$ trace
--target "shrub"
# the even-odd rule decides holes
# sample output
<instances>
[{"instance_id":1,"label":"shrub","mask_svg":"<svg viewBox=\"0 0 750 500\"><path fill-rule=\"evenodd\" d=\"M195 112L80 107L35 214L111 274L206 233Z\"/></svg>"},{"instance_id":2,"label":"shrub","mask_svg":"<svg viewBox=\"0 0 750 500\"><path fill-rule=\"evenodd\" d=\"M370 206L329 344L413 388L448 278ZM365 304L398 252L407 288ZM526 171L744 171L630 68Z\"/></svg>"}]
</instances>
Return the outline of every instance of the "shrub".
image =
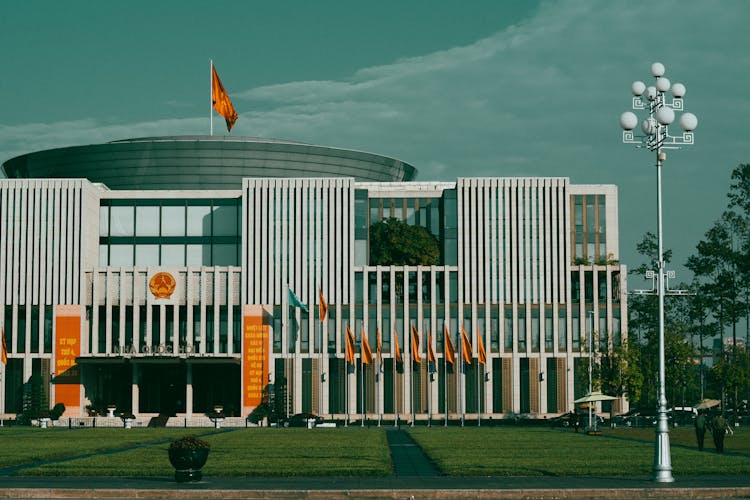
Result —
<instances>
[{"instance_id":1,"label":"shrub","mask_svg":"<svg viewBox=\"0 0 750 500\"><path fill-rule=\"evenodd\" d=\"M199 438L193 435L187 435L172 442L169 447L170 450L175 449L195 450L204 449L210 449L210 444L206 441Z\"/></svg>"}]
</instances>

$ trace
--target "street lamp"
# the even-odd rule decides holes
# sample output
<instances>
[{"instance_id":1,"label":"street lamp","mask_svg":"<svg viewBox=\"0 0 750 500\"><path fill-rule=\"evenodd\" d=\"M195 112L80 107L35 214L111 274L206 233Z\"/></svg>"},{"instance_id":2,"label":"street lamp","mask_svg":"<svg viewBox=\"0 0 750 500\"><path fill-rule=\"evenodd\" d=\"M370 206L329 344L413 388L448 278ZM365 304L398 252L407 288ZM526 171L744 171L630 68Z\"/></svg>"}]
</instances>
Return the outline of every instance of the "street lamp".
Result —
<instances>
[{"instance_id":1,"label":"street lamp","mask_svg":"<svg viewBox=\"0 0 750 500\"><path fill-rule=\"evenodd\" d=\"M588 358L589 356L589 368L588 372L589 380L589 396L592 396L593 392L592 379L592 372L593 346L594 322L594 313L593 309L587 312L591 319L590 322L591 327L588 335L589 347ZM596 431L596 425L592 426L592 401L588 401L588 432Z\"/></svg>"},{"instance_id":2,"label":"street lamp","mask_svg":"<svg viewBox=\"0 0 750 500\"><path fill-rule=\"evenodd\" d=\"M694 143L693 131L697 126L698 121L695 114L684 112L683 99L686 92L685 86L680 83L672 83L664 76L665 70L663 63L652 63L651 71L656 83L651 87L638 80L631 85L633 110L646 112L647 116L641 123L642 135L635 135L633 131L639 122L635 113L628 111L620 115L620 124L623 130L622 141L627 144L636 144L656 153L658 249L658 268L657 289L659 308L659 368L658 413L654 462L654 480L660 482L673 482L668 429L665 388L664 312L665 281L668 277L664 268L663 251L662 218L661 167L666 158L665 149L677 149ZM680 135L670 135L669 126L676 120L675 111L682 113L678 122L683 131Z\"/></svg>"}]
</instances>

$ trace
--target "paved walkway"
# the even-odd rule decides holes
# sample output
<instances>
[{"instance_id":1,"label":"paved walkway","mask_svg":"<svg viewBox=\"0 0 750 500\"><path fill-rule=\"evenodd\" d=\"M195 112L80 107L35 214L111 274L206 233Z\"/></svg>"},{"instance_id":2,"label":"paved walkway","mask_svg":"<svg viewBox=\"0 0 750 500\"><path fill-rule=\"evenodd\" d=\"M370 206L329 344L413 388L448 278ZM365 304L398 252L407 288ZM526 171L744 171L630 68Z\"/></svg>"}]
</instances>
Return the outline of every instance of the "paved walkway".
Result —
<instances>
[{"instance_id":1,"label":"paved walkway","mask_svg":"<svg viewBox=\"0 0 750 500\"><path fill-rule=\"evenodd\" d=\"M180 484L169 478L108 478L104 477L58 478L0 477L0 498L152 498L280 499L292 498L327 499L361 498L406 499L412 498L467 499L497 498L512 499L590 499L599 498L632 500L658 498L750 498L750 475L738 476L684 477L671 484L655 483L646 478L597 477L473 478L394 476L382 478L321 477L299 478L229 478L205 477L200 483Z\"/></svg>"},{"instance_id":2,"label":"paved walkway","mask_svg":"<svg viewBox=\"0 0 750 500\"><path fill-rule=\"evenodd\" d=\"M24 477L7 475L14 472L6 468L0 476L0 498L102 498L259 499L421 499L430 498L451 500L456 499L624 499L631 500L663 498L745 498L750 500L750 475L679 477L671 484L655 483L647 477L624 478L620 477L443 477L407 433L400 429L391 429L386 432L394 466L394 474L387 477L208 477L197 483L176 483L172 477L140 478L98 477Z\"/></svg>"},{"instance_id":3,"label":"paved walkway","mask_svg":"<svg viewBox=\"0 0 750 500\"><path fill-rule=\"evenodd\" d=\"M406 477L435 478L441 475L438 470L406 432L400 429L388 429L386 433L387 438L394 470L394 475L400 478Z\"/></svg>"}]
</instances>

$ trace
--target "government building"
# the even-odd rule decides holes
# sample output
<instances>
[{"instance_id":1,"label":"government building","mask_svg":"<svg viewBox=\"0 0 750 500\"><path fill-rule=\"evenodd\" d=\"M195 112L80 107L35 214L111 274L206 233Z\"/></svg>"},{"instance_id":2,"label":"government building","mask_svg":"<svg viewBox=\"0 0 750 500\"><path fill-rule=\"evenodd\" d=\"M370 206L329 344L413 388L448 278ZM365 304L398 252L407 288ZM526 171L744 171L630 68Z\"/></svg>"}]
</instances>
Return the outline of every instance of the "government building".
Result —
<instances>
[{"instance_id":1,"label":"government building","mask_svg":"<svg viewBox=\"0 0 750 500\"><path fill-rule=\"evenodd\" d=\"M66 416L77 417L111 406L139 417L204 415L220 404L228 416L247 417L269 394L282 398L286 414L309 412L330 420L407 422L552 417L574 409L574 400L588 392L589 351L600 359L627 338L626 268L619 263L617 186L574 184L566 177L523 177L459 178L449 182L415 181L417 169L403 161L376 154L279 140L215 136L141 138L33 152L5 161L0 182L0 309L8 361L0 366L0 414L10 417L23 411L35 386L49 404L64 403ZM437 249L431 263L378 262L372 249L384 243L373 238L374 229L395 224L426 233ZM406 239L394 241L395 248L411 245ZM625 400L616 400L616 410L624 410Z\"/></svg>"}]
</instances>

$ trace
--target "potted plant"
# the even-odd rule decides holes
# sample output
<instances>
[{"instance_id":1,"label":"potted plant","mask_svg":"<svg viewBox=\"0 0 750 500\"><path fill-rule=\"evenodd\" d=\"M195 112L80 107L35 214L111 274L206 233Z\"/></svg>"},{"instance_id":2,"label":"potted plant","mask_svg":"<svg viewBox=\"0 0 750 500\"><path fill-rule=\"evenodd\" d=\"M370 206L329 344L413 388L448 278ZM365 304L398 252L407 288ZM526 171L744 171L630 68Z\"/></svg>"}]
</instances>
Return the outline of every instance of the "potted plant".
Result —
<instances>
[{"instance_id":1,"label":"potted plant","mask_svg":"<svg viewBox=\"0 0 750 500\"><path fill-rule=\"evenodd\" d=\"M125 412L121 413L120 417L123 421L124 425L124 427L128 429L132 428L132 423L135 419L135 415L131 412L127 411L129 412Z\"/></svg>"},{"instance_id":2,"label":"potted plant","mask_svg":"<svg viewBox=\"0 0 750 500\"><path fill-rule=\"evenodd\" d=\"M114 413L116 409L116 404L112 403L109 403L107 406L107 417L114 417Z\"/></svg>"},{"instance_id":3,"label":"potted plant","mask_svg":"<svg viewBox=\"0 0 750 500\"><path fill-rule=\"evenodd\" d=\"M187 435L172 442L168 449L168 454L170 462L175 469L175 480L178 482L195 482L202 480L202 468L206 463L210 449L210 444L206 441L199 438L193 435Z\"/></svg>"}]
</instances>

